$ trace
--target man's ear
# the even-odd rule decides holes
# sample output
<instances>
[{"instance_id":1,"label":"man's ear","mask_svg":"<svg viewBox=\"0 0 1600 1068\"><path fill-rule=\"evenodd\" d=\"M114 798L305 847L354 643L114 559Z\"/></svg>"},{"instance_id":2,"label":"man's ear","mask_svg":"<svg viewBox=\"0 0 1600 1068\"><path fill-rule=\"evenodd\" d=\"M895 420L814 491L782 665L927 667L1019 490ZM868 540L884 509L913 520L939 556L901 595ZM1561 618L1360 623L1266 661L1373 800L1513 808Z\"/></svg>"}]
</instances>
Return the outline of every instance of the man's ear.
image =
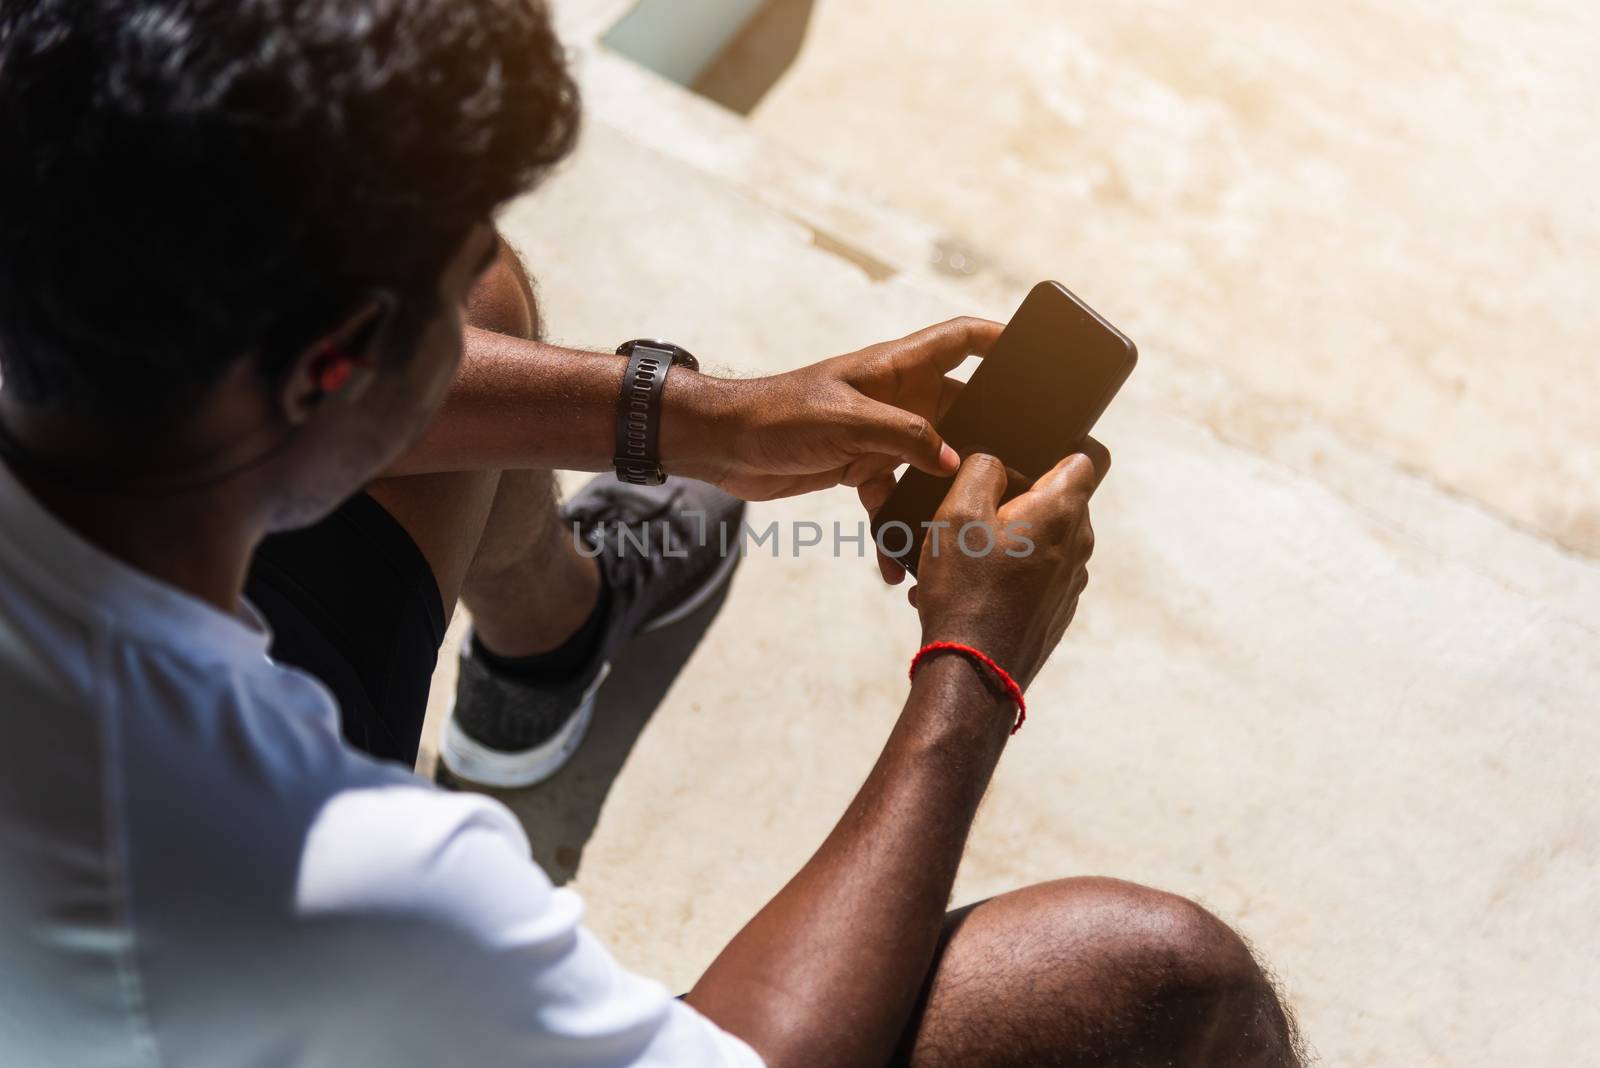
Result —
<instances>
[{"instance_id":1,"label":"man's ear","mask_svg":"<svg viewBox=\"0 0 1600 1068\"><path fill-rule=\"evenodd\" d=\"M353 398L364 388L375 366L387 328L395 312L396 302L390 294L380 291L371 294L333 329L319 337L297 355L287 370L280 396L281 409L290 425L299 426L310 420L329 398L338 395Z\"/></svg>"}]
</instances>

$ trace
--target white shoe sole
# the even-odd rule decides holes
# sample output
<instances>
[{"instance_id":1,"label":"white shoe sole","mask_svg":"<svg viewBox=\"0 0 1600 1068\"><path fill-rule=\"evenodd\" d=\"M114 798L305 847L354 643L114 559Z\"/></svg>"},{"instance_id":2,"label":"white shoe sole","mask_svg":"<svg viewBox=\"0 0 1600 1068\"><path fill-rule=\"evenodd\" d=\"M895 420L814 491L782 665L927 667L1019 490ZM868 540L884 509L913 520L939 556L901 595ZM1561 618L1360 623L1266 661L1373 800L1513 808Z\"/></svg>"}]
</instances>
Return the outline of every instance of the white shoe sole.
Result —
<instances>
[{"instance_id":1,"label":"white shoe sole","mask_svg":"<svg viewBox=\"0 0 1600 1068\"><path fill-rule=\"evenodd\" d=\"M571 758L583 740L590 724L598 691L610 672L612 666L606 661L595 679L583 693L575 713L552 738L532 749L515 752L506 752L485 747L464 733L454 720L454 702L450 705L439 758L453 775L478 784L501 788L521 788L533 786L552 778ZM702 606L724 586L739 558L737 552L724 556L714 573L690 596L645 624L637 633L643 634L665 627L686 617Z\"/></svg>"},{"instance_id":2,"label":"white shoe sole","mask_svg":"<svg viewBox=\"0 0 1600 1068\"><path fill-rule=\"evenodd\" d=\"M514 752L505 752L486 747L464 733L454 719L454 704L450 707L439 758L453 775L478 784L501 788L523 788L539 784L551 778L568 762L583 740L590 724L598 691L610 672L612 666L606 661L591 684L583 693L576 711L549 740L531 749Z\"/></svg>"}]
</instances>

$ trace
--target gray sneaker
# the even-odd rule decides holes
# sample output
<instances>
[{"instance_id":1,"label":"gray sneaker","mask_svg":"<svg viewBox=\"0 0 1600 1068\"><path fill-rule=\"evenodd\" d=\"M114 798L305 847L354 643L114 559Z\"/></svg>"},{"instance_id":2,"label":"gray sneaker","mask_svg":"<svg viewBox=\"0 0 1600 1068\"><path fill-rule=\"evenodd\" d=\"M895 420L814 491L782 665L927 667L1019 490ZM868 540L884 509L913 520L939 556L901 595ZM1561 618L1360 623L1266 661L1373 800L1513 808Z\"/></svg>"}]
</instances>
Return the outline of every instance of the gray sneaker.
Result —
<instances>
[{"instance_id":1,"label":"gray sneaker","mask_svg":"<svg viewBox=\"0 0 1600 1068\"><path fill-rule=\"evenodd\" d=\"M610 596L604 635L590 664L572 680L558 684L540 684L494 674L474 653L470 634L464 642L455 699L447 719L440 753L443 767L454 776L484 785L509 788L531 786L552 777L576 751L588 728L598 690L608 674L613 656L629 638L677 622L704 604L727 582L740 558L738 532L745 504L706 483L676 478L656 487L634 486L603 474L590 482L561 509L567 527L577 525L590 551L594 551Z\"/></svg>"}]
</instances>

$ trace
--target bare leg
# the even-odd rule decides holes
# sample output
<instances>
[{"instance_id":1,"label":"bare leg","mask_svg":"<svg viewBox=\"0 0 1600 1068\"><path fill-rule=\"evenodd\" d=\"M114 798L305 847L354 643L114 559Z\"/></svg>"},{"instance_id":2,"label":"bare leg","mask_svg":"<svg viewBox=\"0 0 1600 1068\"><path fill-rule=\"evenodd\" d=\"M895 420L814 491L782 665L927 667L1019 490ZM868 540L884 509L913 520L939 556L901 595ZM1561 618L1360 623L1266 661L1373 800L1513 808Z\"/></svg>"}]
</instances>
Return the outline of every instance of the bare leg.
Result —
<instances>
[{"instance_id":1,"label":"bare leg","mask_svg":"<svg viewBox=\"0 0 1600 1068\"><path fill-rule=\"evenodd\" d=\"M459 598L467 602L480 638L493 650L507 656L530 655L556 648L587 618L599 594L599 572L595 561L581 556L559 518L554 477L549 471L470 471L377 480L368 490L407 530L431 566L448 616ZM531 285L515 254L502 242L499 260L476 287L468 306L468 323L476 328L531 339L539 327Z\"/></svg>"},{"instance_id":2,"label":"bare leg","mask_svg":"<svg viewBox=\"0 0 1600 1068\"><path fill-rule=\"evenodd\" d=\"M1300 1064L1293 1023L1243 941L1212 914L1182 898L1112 879L1080 878L1047 883L997 897L950 915L921 1003L894 1064L914 1068L1022 1068L1026 1066L1288 1066Z\"/></svg>"},{"instance_id":3,"label":"bare leg","mask_svg":"<svg viewBox=\"0 0 1600 1068\"><path fill-rule=\"evenodd\" d=\"M555 480L549 471L507 471L502 474L493 507L462 589L462 597L472 613L477 637L490 649L505 657L522 657L555 649L586 620L598 600L600 579L596 560L579 555L572 531L559 520Z\"/></svg>"}]
</instances>

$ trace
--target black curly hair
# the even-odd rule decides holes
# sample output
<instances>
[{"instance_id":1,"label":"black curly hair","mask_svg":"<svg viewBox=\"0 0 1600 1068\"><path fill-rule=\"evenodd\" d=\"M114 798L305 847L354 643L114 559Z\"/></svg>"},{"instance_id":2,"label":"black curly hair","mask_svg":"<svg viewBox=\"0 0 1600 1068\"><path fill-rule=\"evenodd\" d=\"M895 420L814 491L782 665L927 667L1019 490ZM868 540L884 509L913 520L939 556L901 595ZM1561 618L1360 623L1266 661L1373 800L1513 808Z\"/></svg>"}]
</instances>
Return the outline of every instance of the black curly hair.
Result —
<instances>
[{"instance_id":1,"label":"black curly hair","mask_svg":"<svg viewBox=\"0 0 1600 1068\"><path fill-rule=\"evenodd\" d=\"M394 292L412 317L431 307L438 275L469 231L570 151L578 129L578 95L543 5L535 0L0 0L0 374L17 401L88 413L171 410L247 353L271 376L376 287Z\"/></svg>"}]
</instances>

